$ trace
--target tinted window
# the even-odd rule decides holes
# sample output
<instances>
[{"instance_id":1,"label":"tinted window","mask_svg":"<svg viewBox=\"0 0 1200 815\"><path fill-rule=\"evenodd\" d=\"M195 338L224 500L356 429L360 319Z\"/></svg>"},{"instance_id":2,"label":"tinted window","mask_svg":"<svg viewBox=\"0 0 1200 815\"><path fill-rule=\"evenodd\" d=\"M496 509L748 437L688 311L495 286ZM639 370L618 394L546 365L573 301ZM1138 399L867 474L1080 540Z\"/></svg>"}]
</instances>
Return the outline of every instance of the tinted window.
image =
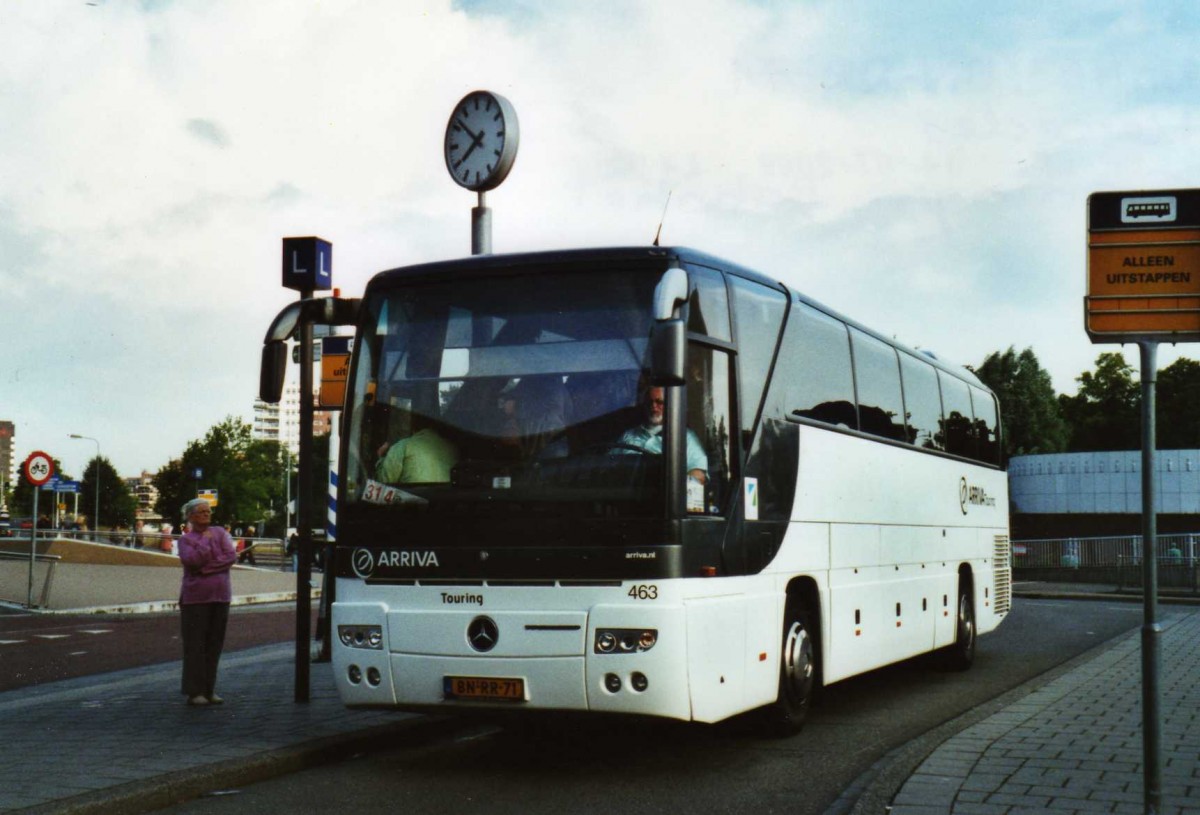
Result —
<instances>
[{"instance_id":1,"label":"tinted window","mask_svg":"<svg viewBox=\"0 0 1200 815\"><path fill-rule=\"evenodd\" d=\"M853 346L855 378L861 431L900 441L905 440L904 415L898 360L895 349L888 345L855 329L850 329Z\"/></svg>"},{"instance_id":2,"label":"tinted window","mask_svg":"<svg viewBox=\"0 0 1200 815\"><path fill-rule=\"evenodd\" d=\"M727 293L722 275L714 270L701 267L690 267L689 272L689 294L688 331L706 335L730 342L729 314Z\"/></svg>"},{"instance_id":3,"label":"tinted window","mask_svg":"<svg viewBox=\"0 0 1200 815\"><path fill-rule=\"evenodd\" d=\"M906 415L908 440L920 448L939 450L944 449L944 439L941 430L941 400L936 370L928 363L901 352L900 356Z\"/></svg>"},{"instance_id":4,"label":"tinted window","mask_svg":"<svg viewBox=\"0 0 1200 815\"><path fill-rule=\"evenodd\" d=\"M734 300L735 324L739 356L740 388L740 415L743 432L749 434L752 430L766 384L788 298L783 293L743 279L731 277L730 282Z\"/></svg>"},{"instance_id":5,"label":"tinted window","mask_svg":"<svg viewBox=\"0 0 1200 815\"><path fill-rule=\"evenodd\" d=\"M844 324L802 303L796 303L786 333L785 352L777 369L778 375L788 377L788 409L792 415L854 429L858 429L848 332Z\"/></svg>"},{"instance_id":6,"label":"tinted window","mask_svg":"<svg viewBox=\"0 0 1200 815\"><path fill-rule=\"evenodd\" d=\"M970 389L974 414L974 429L980 460L990 464L1000 464L1000 451L998 414L994 397L990 394L973 386Z\"/></svg>"},{"instance_id":7,"label":"tinted window","mask_svg":"<svg viewBox=\"0 0 1200 815\"><path fill-rule=\"evenodd\" d=\"M703 506L698 507L689 502L689 512L718 513L724 507L731 475L730 456L731 383L729 353L693 342L689 344L688 353L687 414L688 436L686 454L688 471L697 468L706 470ZM702 467L698 457L702 455L696 444L697 440L707 460Z\"/></svg>"},{"instance_id":8,"label":"tinted window","mask_svg":"<svg viewBox=\"0 0 1200 815\"><path fill-rule=\"evenodd\" d=\"M968 384L938 370L938 375L942 388L943 405L945 417L944 429L947 452L970 458L977 458L977 447L973 430L973 414Z\"/></svg>"}]
</instances>

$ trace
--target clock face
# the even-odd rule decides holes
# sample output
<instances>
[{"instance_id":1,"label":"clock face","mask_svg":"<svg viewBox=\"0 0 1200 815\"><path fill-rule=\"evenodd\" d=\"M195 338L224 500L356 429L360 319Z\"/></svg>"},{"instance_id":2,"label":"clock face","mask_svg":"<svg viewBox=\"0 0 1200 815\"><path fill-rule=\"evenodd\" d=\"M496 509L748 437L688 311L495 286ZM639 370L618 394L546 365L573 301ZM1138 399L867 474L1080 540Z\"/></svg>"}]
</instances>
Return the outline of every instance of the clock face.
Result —
<instances>
[{"instance_id":1,"label":"clock face","mask_svg":"<svg viewBox=\"0 0 1200 815\"><path fill-rule=\"evenodd\" d=\"M486 91L477 91L467 95L457 106L448 121L445 138L445 158L447 169L457 184L471 190L484 191L498 186L507 175L515 159L518 140L517 119L512 106L502 97Z\"/></svg>"}]
</instances>

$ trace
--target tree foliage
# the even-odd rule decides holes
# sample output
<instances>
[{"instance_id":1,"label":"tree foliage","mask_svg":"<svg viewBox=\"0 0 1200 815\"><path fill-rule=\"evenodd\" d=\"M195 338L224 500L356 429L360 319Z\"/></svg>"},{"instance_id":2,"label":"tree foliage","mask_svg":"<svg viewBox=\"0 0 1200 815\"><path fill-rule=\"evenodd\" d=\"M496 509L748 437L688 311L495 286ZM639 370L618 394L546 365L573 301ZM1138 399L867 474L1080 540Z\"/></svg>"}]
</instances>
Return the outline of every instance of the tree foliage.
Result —
<instances>
[{"instance_id":1,"label":"tree foliage","mask_svg":"<svg viewBox=\"0 0 1200 815\"><path fill-rule=\"evenodd\" d=\"M1049 374L1043 369L1031 348L1027 348L1018 354L1011 345L1005 352L994 352L987 357L976 371L977 376L997 395L1000 406L1003 431L1003 450L1005 459L1015 455L1059 452L1065 449L1070 435L1069 429L1064 421Z\"/></svg>"},{"instance_id":2,"label":"tree foliage","mask_svg":"<svg viewBox=\"0 0 1200 815\"><path fill-rule=\"evenodd\" d=\"M1156 427L1157 447L1161 449L1200 449L1200 373L1200 362L1185 358L1181 358L1159 371L1157 379L1156 404Z\"/></svg>"},{"instance_id":3,"label":"tree foliage","mask_svg":"<svg viewBox=\"0 0 1200 815\"><path fill-rule=\"evenodd\" d=\"M284 466L283 449L279 441L253 439L250 425L238 418L230 416L210 429L203 439L190 442L180 458L170 461L160 469L154 480L159 496L155 509L169 522L179 524L181 507L201 489L217 489L218 499L213 516L214 523L241 525L256 524L273 517L282 510ZM198 469L202 474L198 479L195 474Z\"/></svg>"},{"instance_id":4,"label":"tree foliage","mask_svg":"<svg viewBox=\"0 0 1200 815\"><path fill-rule=\"evenodd\" d=\"M1094 372L1084 372L1077 379L1079 386L1076 396L1060 395L1059 400L1063 416L1071 427L1069 449L1076 452L1137 449L1141 448L1140 425L1140 385L1133 377L1133 370L1120 353L1106 352L1099 355Z\"/></svg>"},{"instance_id":5,"label":"tree foliage","mask_svg":"<svg viewBox=\"0 0 1200 815\"><path fill-rule=\"evenodd\" d=\"M136 516L137 501L121 477L106 457L94 457L86 467L82 481L79 507L81 515L86 515L90 528L113 528L118 525L132 527ZM99 526L94 518L97 487L97 473L99 477Z\"/></svg>"}]
</instances>

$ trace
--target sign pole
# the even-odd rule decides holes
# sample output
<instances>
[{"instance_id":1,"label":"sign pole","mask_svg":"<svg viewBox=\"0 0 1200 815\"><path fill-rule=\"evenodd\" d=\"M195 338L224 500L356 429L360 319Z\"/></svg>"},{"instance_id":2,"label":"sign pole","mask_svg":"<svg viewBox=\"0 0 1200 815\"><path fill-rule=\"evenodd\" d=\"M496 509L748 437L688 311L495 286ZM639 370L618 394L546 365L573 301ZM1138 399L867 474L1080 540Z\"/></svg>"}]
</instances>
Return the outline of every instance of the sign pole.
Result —
<instances>
[{"instance_id":1,"label":"sign pole","mask_svg":"<svg viewBox=\"0 0 1200 815\"><path fill-rule=\"evenodd\" d=\"M300 325L299 464L297 499L299 537L298 544L299 553L297 573L297 623L295 665L295 703L307 703L310 695L311 624L312 528L312 471L313 379L312 368L313 326L309 320L302 320ZM313 289L300 291L301 299L312 299Z\"/></svg>"},{"instance_id":2,"label":"sign pole","mask_svg":"<svg viewBox=\"0 0 1200 815\"><path fill-rule=\"evenodd\" d=\"M1162 744L1160 671L1162 626L1157 619L1157 536L1154 465L1156 440L1155 398L1156 394L1156 354L1158 343L1154 341L1140 342L1142 406L1142 504L1144 621L1141 639L1142 649L1144 788L1144 812L1157 813L1160 807L1162 784L1161 749Z\"/></svg>"},{"instance_id":3,"label":"sign pole","mask_svg":"<svg viewBox=\"0 0 1200 815\"><path fill-rule=\"evenodd\" d=\"M38 529L38 498L40 491L40 486L35 486L33 492L33 522L31 527L30 550L30 556L28 578L27 608L33 609L33 593L34 573L36 558L36 541Z\"/></svg>"}]
</instances>

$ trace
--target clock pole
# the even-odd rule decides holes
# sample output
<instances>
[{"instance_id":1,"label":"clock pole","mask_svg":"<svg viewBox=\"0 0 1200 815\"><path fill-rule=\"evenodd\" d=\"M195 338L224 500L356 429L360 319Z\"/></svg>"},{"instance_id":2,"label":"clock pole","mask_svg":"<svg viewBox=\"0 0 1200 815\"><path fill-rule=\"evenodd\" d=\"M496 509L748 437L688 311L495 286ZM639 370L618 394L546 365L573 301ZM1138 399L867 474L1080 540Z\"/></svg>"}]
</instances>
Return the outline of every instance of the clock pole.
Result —
<instances>
[{"instance_id":1,"label":"clock pole","mask_svg":"<svg viewBox=\"0 0 1200 815\"><path fill-rule=\"evenodd\" d=\"M482 191L478 191L478 205L472 209L472 220L471 251L472 255L491 254L492 250L492 225L491 210L486 205L486 194Z\"/></svg>"}]
</instances>

